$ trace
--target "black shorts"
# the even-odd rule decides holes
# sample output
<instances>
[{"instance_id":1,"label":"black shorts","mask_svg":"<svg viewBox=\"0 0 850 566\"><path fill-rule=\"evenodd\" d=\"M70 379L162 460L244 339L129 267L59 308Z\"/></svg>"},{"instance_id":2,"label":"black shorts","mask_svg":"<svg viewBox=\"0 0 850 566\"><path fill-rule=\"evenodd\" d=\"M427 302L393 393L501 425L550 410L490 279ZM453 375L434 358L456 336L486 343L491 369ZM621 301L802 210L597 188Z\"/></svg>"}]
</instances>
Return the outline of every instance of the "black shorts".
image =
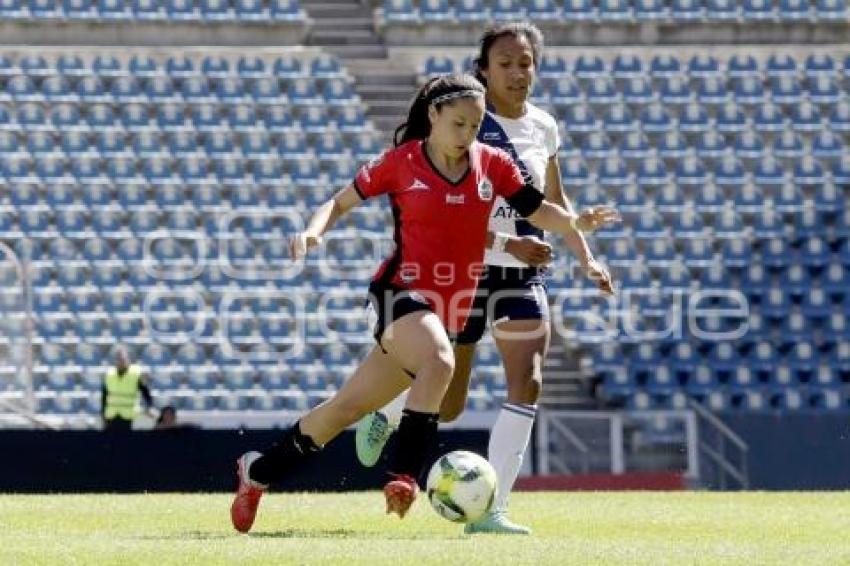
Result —
<instances>
[{"instance_id":1,"label":"black shorts","mask_svg":"<svg viewBox=\"0 0 850 566\"><path fill-rule=\"evenodd\" d=\"M482 338L489 318L494 324L505 320L550 320L545 273L536 268L524 268L504 267L488 265L479 282L478 288L469 318L463 330L457 337L457 344L475 344Z\"/></svg>"},{"instance_id":2,"label":"black shorts","mask_svg":"<svg viewBox=\"0 0 850 566\"><path fill-rule=\"evenodd\" d=\"M386 328L395 321L408 314L419 311L426 311L433 312L432 308L425 298L413 291L399 287L390 283L385 283L378 281L372 281L369 287L369 302L377 317L373 333L376 342L383 348L381 341Z\"/></svg>"}]
</instances>

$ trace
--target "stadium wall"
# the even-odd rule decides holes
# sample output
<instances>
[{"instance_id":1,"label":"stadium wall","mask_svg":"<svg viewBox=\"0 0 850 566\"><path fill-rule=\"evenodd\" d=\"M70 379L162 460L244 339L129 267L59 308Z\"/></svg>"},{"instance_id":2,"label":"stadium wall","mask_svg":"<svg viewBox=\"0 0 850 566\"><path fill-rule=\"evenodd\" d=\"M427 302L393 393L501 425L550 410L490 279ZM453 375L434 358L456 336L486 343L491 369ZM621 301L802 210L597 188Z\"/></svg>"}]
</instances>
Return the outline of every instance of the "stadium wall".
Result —
<instances>
[{"instance_id":1,"label":"stadium wall","mask_svg":"<svg viewBox=\"0 0 850 566\"><path fill-rule=\"evenodd\" d=\"M750 488L764 490L825 490L850 489L850 423L845 412L836 415L813 414L792 414L774 415L744 414L724 415L723 419L749 446Z\"/></svg>"},{"instance_id":2,"label":"stadium wall","mask_svg":"<svg viewBox=\"0 0 850 566\"><path fill-rule=\"evenodd\" d=\"M277 430L256 431L176 429L164 431L145 431L117 434L94 431L0 431L0 451L15 465L0 466L0 493L93 492L228 492L235 487L235 459L248 448L267 446L279 438L281 433ZM364 469L356 460L353 433L348 431L327 447L322 456L303 468L287 482L284 491L332 491L374 489L382 486L386 479L384 465ZM440 454L456 449L466 449L486 454L488 430L459 430L441 433L437 451L431 456L431 462Z\"/></svg>"}]
</instances>

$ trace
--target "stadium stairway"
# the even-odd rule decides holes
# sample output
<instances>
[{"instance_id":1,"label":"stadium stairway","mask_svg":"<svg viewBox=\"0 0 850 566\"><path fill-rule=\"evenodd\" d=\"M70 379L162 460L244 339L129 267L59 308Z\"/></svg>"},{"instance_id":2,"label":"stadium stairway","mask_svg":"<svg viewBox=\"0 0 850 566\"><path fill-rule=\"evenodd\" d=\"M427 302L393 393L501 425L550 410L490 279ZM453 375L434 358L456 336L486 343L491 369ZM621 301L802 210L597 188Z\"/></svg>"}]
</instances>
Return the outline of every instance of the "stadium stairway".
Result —
<instances>
[{"instance_id":1,"label":"stadium stairway","mask_svg":"<svg viewBox=\"0 0 850 566\"><path fill-rule=\"evenodd\" d=\"M306 0L302 5L313 23L306 41L307 45L319 46L341 58L386 58L386 49L382 40L377 34L374 27L374 19L370 8L361 4L358 0Z\"/></svg>"},{"instance_id":2,"label":"stadium stairway","mask_svg":"<svg viewBox=\"0 0 850 566\"><path fill-rule=\"evenodd\" d=\"M367 115L384 137L384 142L389 142L392 133L403 117L417 84L417 78L408 61L398 62L390 58L383 40L375 31L371 6L361 4L358 0L306 0L303 5L313 24L307 40L308 45L317 46L343 60L347 68L354 76L355 89L367 106Z\"/></svg>"}]
</instances>

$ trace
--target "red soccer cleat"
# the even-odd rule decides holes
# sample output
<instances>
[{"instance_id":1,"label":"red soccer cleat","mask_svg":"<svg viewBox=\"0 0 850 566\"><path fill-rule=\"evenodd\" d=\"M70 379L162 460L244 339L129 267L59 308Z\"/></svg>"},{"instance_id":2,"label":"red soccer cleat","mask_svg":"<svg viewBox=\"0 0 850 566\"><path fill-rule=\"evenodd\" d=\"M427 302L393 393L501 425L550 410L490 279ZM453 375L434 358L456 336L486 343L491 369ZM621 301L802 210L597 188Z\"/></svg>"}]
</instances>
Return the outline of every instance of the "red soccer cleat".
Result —
<instances>
[{"instance_id":1,"label":"red soccer cleat","mask_svg":"<svg viewBox=\"0 0 850 566\"><path fill-rule=\"evenodd\" d=\"M403 518L416 498L418 493L418 486L415 480L409 476L405 475L394 475L395 479L387 483L384 488L387 505L387 513L397 513L401 519Z\"/></svg>"},{"instance_id":2,"label":"red soccer cleat","mask_svg":"<svg viewBox=\"0 0 850 566\"><path fill-rule=\"evenodd\" d=\"M237 459L237 473L238 485L236 494L231 507L231 520L235 529L243 534L251 529L256 516L260 500L267 487L249 479L248 470L251 464L262 455L258 452L248 452Z\"/></svg>"}]
</instances>

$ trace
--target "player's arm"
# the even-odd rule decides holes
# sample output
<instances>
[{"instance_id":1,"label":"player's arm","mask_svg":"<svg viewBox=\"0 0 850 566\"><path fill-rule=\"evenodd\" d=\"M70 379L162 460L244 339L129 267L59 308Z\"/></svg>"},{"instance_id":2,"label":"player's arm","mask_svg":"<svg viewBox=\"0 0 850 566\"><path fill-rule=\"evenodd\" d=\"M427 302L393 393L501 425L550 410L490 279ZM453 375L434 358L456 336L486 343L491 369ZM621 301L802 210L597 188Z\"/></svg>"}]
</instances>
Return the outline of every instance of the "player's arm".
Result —
<instances>
[{"instance_id":1,"label":"player's arm","mask_svg":"<svg viewBox=\"0 0 850 566\"><path fill-rule=\"evenodd\" d=\"M526 186L517 191L507 199L511 206L538 228L560 234L565 237L570 233L579 232L592 232L605 225L620 221L620 217L615 209L605 206L596 207L584 210L579 214L566 210L560 206L546 201L541 194L532 187ZM583 266L588 276L597 283L598 287L605 293L613 294L613 286L610 274L606 267L591 257Z\"/></svg>"},{"instance_id":2,"label":"player's arm","mask_svg":"<svg viewBox=\"0 0 850 566\"><path fill-rule=\"evenodd\" d=\"M569 213L574 214L574 208L564 192L562 184L557 154L550 157L547 165L544 195L547 201L559 206ZM585 266L593 259L593 255L582 232L575 230L571 230L563 234L565 244L581 262Z\"/></svg>"},{"instance_id":3,"label":"player's arm","mask_svg":"<svg viewBox=\"0 0 850 566\"><path fill-rule=\"evenodd\" d=\"M305 230L293 236L290 242L290 256L294 259L302 259L308 250L320 244L323 236L336 222L340 218L363 201L354 185L349 185L337 193L334 197L323 204L314 212Z\"/></svg>"}]
</instances>

